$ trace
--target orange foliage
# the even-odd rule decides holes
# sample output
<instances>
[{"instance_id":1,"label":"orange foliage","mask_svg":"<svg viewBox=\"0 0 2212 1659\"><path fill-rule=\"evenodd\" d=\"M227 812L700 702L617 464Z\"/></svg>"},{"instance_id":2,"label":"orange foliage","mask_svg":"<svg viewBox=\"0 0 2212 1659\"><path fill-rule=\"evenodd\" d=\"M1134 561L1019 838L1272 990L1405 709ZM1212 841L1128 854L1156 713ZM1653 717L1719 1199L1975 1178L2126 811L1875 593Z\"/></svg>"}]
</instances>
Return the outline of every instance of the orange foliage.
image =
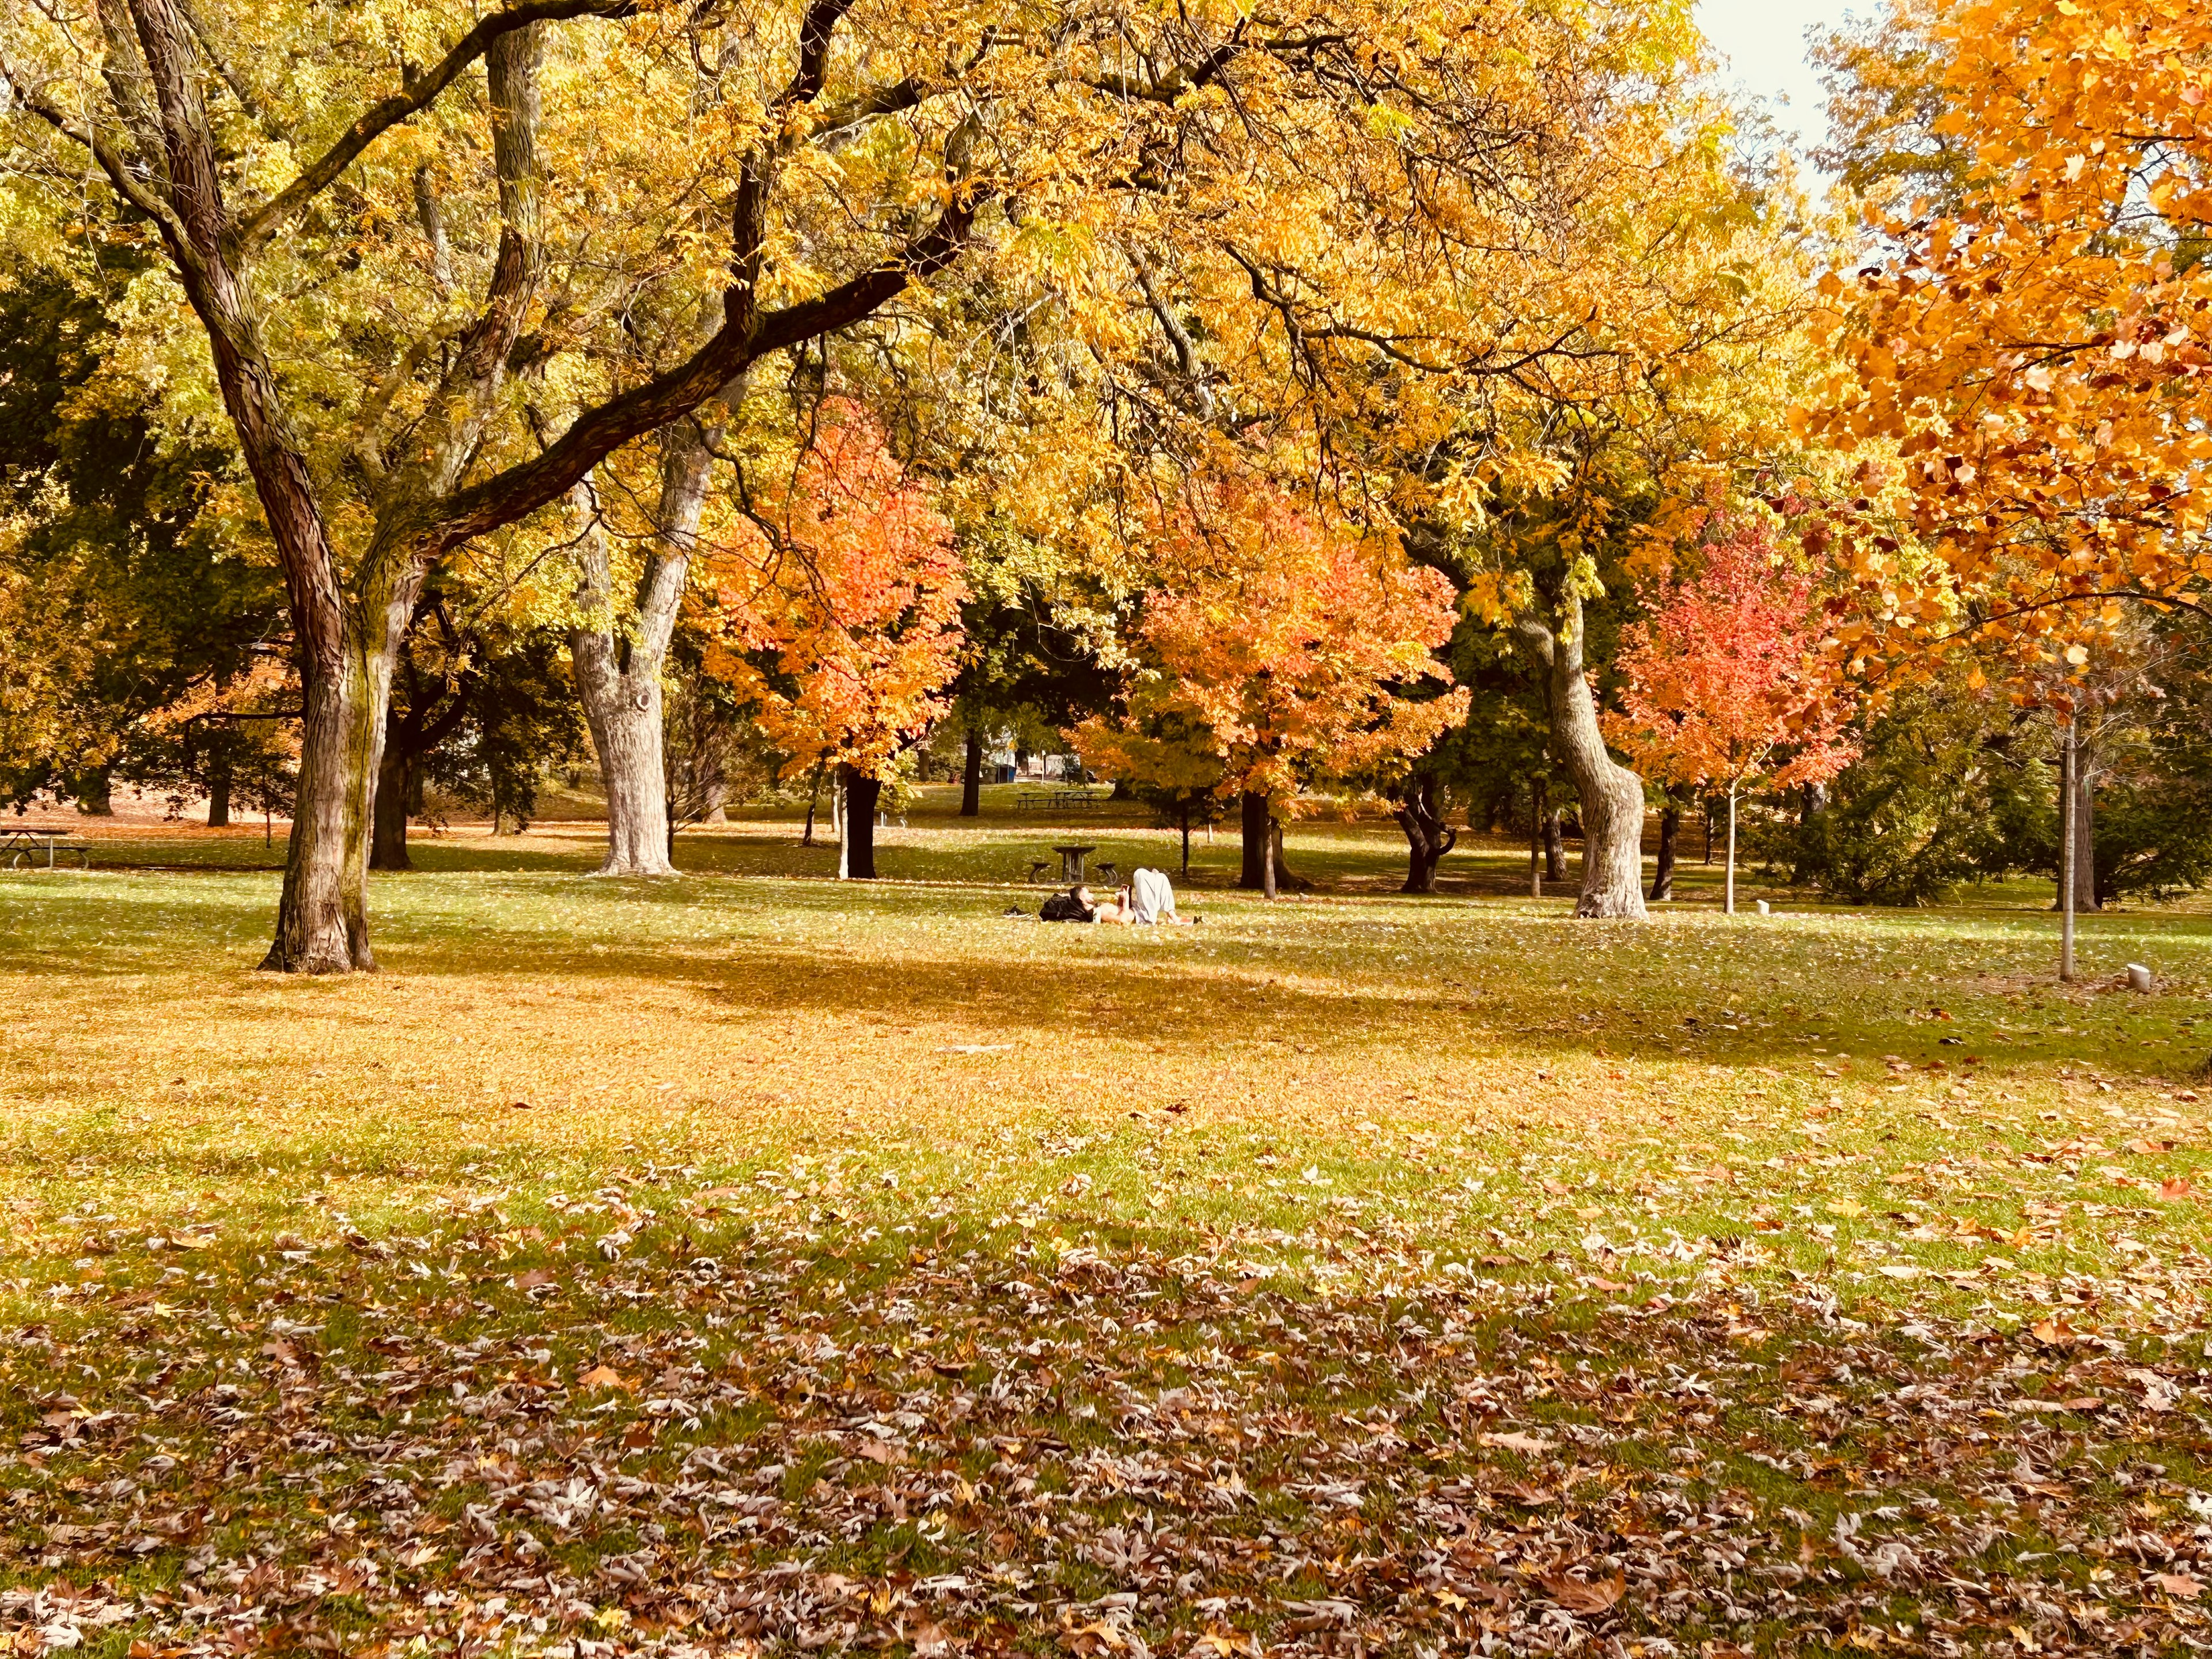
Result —
<instances>
[{"instance_id":1,"label":"orange foliage","mask_svg":"<svg viewBox=\"0 0 2212 1659\"><path fill-rule=\"evenodd\" d=\"M1912 528L1927 553L1858 526L1845 550L1875 600L1874 618L1845 635L1855 653L1904 654L1969 632L1992 636L2027 659L2062 655L2077 668L2129 601L2201 599L2212 579L2206 534L2212 438L2212 264L2201 261L2212 212L2212 9L2191 4L2015 6L2008 0L1952 0L1936 8L1927 34L1943 65L1940 135L1973 152L1955 210L1919 204L1882 228L1899 252L1849 283L1829 276L1830 327L1848 365L1806 419L1811 433L1843 447L1893 445L1902 458Z\"/></svg>"},{"instance_id":2,"label":"orange foliage","mask_svg":"<svg viewBox=\"0 0 2212 1659\"><path fill-rule=\"evenodd\" d=\"M702 548L714 625L708 668L756 702L759 724L785 756L787 777L825 763L880 777L894 756L941 715L963 642L958 610L967 593L949 524L889 450L880 424L858 404L836 398L823 407L813 438L782 482L754 497L751 514L716 545Z\"/></svg>"},{"instance_id":3,"label":"orange foliage","mask_svg":"<svg viewBox=\"0 0 2212 1659\"><path fill-rule=\"evenodd\" d=\"M1204 521L1189 508L1176 515L1163 539L1173 577L1146 599L1137 636L1148 665L1132 690L1126 726L1093 719L1073 734L1085 763L1103 770L1144 762L1154 750L1169 775L1140 779L1178 787L1210 775L1218 794L1263 793L1285 805L1308 782L1352 778L1424 750L1466 712L1465 689L1417 702L1400 694L1425 682L1450 683L1450 672L1431 654L1449 638L1457 611L1453 586L1438 571L1407 566L1395 543L1331 523L1265 483L1220 484ZM1166 744L1129 741L1129 730L1174 734Z\"/></svg>"}]
</instances>

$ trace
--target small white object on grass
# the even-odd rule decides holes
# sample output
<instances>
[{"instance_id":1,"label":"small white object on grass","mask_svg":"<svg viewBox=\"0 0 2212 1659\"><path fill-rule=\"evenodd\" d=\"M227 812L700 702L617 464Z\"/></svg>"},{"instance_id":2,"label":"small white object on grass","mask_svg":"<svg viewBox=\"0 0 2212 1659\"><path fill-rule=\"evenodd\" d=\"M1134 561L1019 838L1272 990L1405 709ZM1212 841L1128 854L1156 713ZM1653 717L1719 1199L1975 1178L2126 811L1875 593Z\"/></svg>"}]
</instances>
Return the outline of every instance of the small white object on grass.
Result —
<instances>
[{"instance_id":1,"label":"small white object on grass","mask_svg":"<svg viewBox=\"0 0 2212 1659\"><path fill-rule=\"evenodd\" d=\"M1759 900L1755 902L1758 914L1763 916L1771 915L1771 908L1768 901Z\"/></svg>"},{"instance_id":2,"label":"small white object on grass","mask_svg":"<svg viewBox=\"0 0 2212 1659\"><path fill-rule=\"evenodd\" d=\"M2151 969L2146 964L2129 963L2125 970L2129 988L2133 991L2148 993L2154 989L2154 978Z\"/></svg>"}]
</instances>

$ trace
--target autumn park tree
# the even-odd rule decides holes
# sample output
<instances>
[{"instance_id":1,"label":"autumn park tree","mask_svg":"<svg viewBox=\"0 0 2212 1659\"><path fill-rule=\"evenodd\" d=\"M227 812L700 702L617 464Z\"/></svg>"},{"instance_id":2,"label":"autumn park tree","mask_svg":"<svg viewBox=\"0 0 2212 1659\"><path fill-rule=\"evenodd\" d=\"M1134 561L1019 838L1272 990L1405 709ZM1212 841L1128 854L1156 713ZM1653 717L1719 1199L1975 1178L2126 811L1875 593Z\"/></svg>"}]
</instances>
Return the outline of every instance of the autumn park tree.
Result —
<instances>
[{"instance_id":1,"label":"autumn park tree","mask_svg":"<svg viewBox=\"0 0 2212 1659\"><path fill-rule=\"evenodd\" d=\"M705 553L713 582L711 671L727 682L784 758L787 777L828 769L842 799L841 877L874 878L873 828L882 784L894 760L942 714L961 654L960 605L967 595L949 524L889 449L878 422L860 405L840 398L823 404L804 449L780 466L769 460L746 489L746 512Z\"/></svg>"},{"instance_id":2,"label":"autumn park tree","mask_svg":"<svg viewBox=\"0 0 2212 1659\"><path fill-rule=\"evenodd\" d=\"M1464 691L1417 702L1399 692L1450 676L1432 653L1450 636L1457 596L1440 572L1406 563L1390 536L1363 534L1297 502L1266 479L1206 479L1163 526L1162 566L1174 579L1146 596L1135 632L1146 664L1129 695L1131 734L1098 719L1073 734L1087 765L1133 767L1144 781L1187 789L1213 770L1215 792L1241 804L1243 885L1274 896L1281 876L1280 825L1304 789L1319 781L1346 778L1425 749L1467 708Z\"/></svg>"},{"instance_id":3,"label":"autumn park tree","mask_svg":"<svg viewBox=\"0 0 2212 1659\"><path fill-rule=\"evenodd\" d=\"M2212 466L2212 270L2202 258L2212 226L2212 130L2206 127L2212 23L2197 8L2153 9L2119 21L2101 8L2066 6L2033 14L1978 0L1938 9L1900 46L1920 46L1936 82L1935 137L1972 160L1944 171L1952 188L1895 201L1879 225L1893 252L1850 278L1826 278L1823 327L1843 361L1802 420L1808 435L1867 459L1900 490L1912 545L1856 514L1843 516L1838 555L1868 589L1870 602L1844 637L1861 657L1899 659L1972 641L2021 663L2085 661L2131 603L2160 609L2198 602L2212 574L2205 546L2207 466Z\"/></svg>"},{"instance_id":4,"label":"autumn park tree","mask_svg":"<svg viewBox=\"0 0 2212 1659\"><path fill-rule=\"evenodd\" d=\"M1856 747L1843 732L1851 707L1834 684L1831 660L1822 651L1827 620L1809 573L1784 568L1770 527L1759 520L1711 526L1711 538L1688 555L1696 563L1662 578L1647 594L1647 615L1627 629L1616 667L1626 681L1620 713L1607 720L1607 732L1650 777L1725 793L1728 811L1724 910L1735 913L1738 804L1744 792L1761 785L1778 788L1826 781L1850 761Z\"/></svg>"}]
</instances>

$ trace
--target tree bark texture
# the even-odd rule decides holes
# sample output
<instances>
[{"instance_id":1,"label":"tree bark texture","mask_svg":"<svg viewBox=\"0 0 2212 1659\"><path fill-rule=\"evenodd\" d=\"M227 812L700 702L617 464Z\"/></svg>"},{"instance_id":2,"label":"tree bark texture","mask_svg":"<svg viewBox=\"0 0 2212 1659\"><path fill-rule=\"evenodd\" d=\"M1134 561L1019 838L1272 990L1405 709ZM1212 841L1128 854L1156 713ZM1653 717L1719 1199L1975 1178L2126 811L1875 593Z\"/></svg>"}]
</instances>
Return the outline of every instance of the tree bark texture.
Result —
<instances>
[{"instance_id":1,"label":"tree bark texture","mask_svg":"<svg viewBox=\"0 0 2212 1659\"><path fill-rule=\"evenodd\" d=\"M82 815L112 817L112 768L106 763L89 769L78 776L74 785L77 811Z\"/></svg>"},{"instance_id":2,"label":"tree bark texture","mask_svg":"<svg viewBox=\"0 0 2212 1659\"><path fill-rule=\"evenodd\" d=\"M1583 879L1575 913L1577 916L1646 918L1640 855L1645 800L1639 775L1616 763L1607 751L1583 660L1582 601L1570 586L1560 600L1557 629L1533 617L1522 618L1516 632L1523 647L1545 671L1551 750L1567 767L1578 791L1583 836Z\"/></svg>"},{"instance_id":3,"label":"tree bark texture","mask_svg":"<svg viewBox=\"0 0 2212 1659\"><path fill-rule=\"evenodd\" d=\"M1654 878L1649 896L1651 902L1671 901L1682 811L1679 804L1670 793L1662 811L1659 839Z\"/></svg>"},{"instance_id":4,"label":"tree bark texture","mask_svg":"<svg viewBox=\"0 0 2212 1659\"><path fill-rule=\"evenodd\" d=\"M1727 799L1727 847L1724 883L1724 913L1732 915L1735 913L1735 871L1737 837L1738 794L1735 787L1731 785Z\"/></svg>"},{"instance_id":5,"label":"tree bark texture","mask_svg":"<svg viewBox=\"0 0 2212 1659\"><path fill-rule=\"evenodd\" d=\"M967 732L965 738L962 795L958 816L965 817L980 817L980 794L983 748L982 736L981 731L972 728Z\"/></svg>"},{"instance_id":6,"label":"tree bark texture","mask_svg":"<svg viewBox=\"0 0 2212 1659\"><path fill-rule=\"evenodd\" d=\"M1409 843L1409 873L1401 890L1410 894L1433 894L1437 890L1437 871L1439 861L1456 846L1456 830L1446 823L1436 801L1436 780L1432 775L1419 774L1409 778L1401 788L1395 815Z\"/></svg>"},{"instance_id":7,"label":"tree bark texture","mask_svg":"<svg viewBox=\"0 0 2212 1659\"><path fill-rule=\"evenodd\" d=\"M1244 793L1240 799L1241 865L1238 886L1243 890L1267 891L1272 897L1271 838L1272 817L1267 796L1263 793Z\"/></svg>"},{"instance_id":8,"label":"tree bark texture","mask_svg":"<svg viewBox=\"0 0 2212 1659\"><path fill-rule=\"evenodd\" d=\"M653 539L629 615L618 617L613 604L611 560L589 493L579 488L574 500L588 520L576 546L578 609L586 621L570 634L570 654L578 692L600 766L607 801L609 848L598 874L611 876L673 875L664 746L662 674L684 591L720 428L703 428L688 418L662 433L660 482Z\"/></svg>"}]
</instances>

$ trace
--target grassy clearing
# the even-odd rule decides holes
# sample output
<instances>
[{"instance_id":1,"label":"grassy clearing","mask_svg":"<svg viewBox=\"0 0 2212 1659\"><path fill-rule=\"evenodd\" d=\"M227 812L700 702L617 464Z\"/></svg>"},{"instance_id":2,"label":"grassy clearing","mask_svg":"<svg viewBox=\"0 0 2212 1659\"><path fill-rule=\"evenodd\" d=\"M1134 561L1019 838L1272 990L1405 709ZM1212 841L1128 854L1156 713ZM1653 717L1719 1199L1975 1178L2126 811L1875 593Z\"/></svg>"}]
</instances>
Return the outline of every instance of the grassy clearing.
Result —
<instances>
[{"instance_id":1,"label":"grassy clearing","mask_svg":"<svg viewBox=\"0 0 2212 1659\"><path fill-rule=\"evenodd\" d=\"M2167 1651L2203 1636L2204 1214L2212 1144L2194 1085L2212 929L2193 915L2142 912L2087 923L2089 972L2154 963L2160 995L2050 985L2053 924L2027 891L1938 912L1718 916L1705 890L1644 927L1572 922L1566 897L1397 898L1395 830L1310 825L1291 848L1320 890L1274 906L1212 888L1234 848L1216 842L1194 930L1056 929L1005 915L1021 858L1066 834L1002 816L884 830L884 884L839 888L783 823L686 836L674 883L597 883L585 827L418 842L419 873L377 880L379 977L304 984L254 975L276 890L254 836L116 839L105 861L196 867L0 878L0 1609L20 1647L493 1649L591 1659L621 1650L1362 1651ZM1503 846L1455 859L1475 894L1525 884L1525 854ZM1109 816L1080 838L1164 863L1160 834Z\"/></svg>"}]
</instances>

